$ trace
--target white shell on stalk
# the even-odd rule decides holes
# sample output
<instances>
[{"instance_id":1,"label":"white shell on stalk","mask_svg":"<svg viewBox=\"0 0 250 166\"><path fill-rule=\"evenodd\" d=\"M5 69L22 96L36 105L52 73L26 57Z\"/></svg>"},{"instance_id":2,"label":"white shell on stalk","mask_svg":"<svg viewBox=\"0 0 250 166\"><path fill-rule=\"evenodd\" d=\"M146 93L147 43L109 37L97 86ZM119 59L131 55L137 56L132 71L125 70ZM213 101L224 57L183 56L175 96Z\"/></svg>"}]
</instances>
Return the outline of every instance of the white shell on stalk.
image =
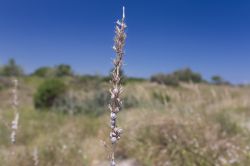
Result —
<instances>
[{"instance_id":1,"label":"white shell on stalk","mask_svg":"<svg viewBox=\"0 0 250 166\"><path fill-rule=\"evenodd\" d=\"M113 94L116 95L119 93L119 90L116 88L113 89Z\"/></svg>"},{"instance_id":2,"label":"white shell on stalk","mask_svg":"<svg viewBox=\"0 0 250 166\"><path fill-rule=\"evenodd\" d=\"M116 137L112 137L111 140L112 144L115 144L117 142L117 138Z\"/></svg>"},{"instance_id":3,"label":"white shell on stalk","mask_svg":"<svg viewBox=\"0 0 250 166\"><path fill-rule=\"evenodd\" d=\"M112 134L112 137L116 137L117 136L116 133L112 132L114 133L110 133Z\"/></svg>"},{"instance_id":4,"label":"white shell on stalk","mask_svg":"<svg viewBox=\"0 0 250 166\"><path fill-rule=\"evenodd\" d=\"M111 164L110 166L116 166L116 164L114 160L113 161L112 159Z\"/></svg>"},{"instance_id":5,"label":"white shell on stalk","mask_svg":"<svg viewBox=\"0 0 250 166\"><path fill-rule=\"evenodd\" d=\"M116 132L119 134L122 134L123 130L124 129L119 128L119 130L118 128Z\"/></svg>"},{"instance_id":6,"label":"white shell on stalk","mask_svg":"<svg viewBox=\"0 0 250 166\"><path fill-rule=\"evenodd\" d=\"M117 107L115 109L116 114L117 113L121 110Z\"/></svg>"},{"instance_id":7,"label":"white shell on stalk","mask_svg":"<svg viewBox=\"0 0 250 166\"><path fill-rule=\"evenodd\" d=\"M112 120L110 121L111 125L115 125L115 120Z\"/></svg>"},{"instance_id":8,"label":"white shell on stalk","mask_svg":"<svg viewBox=\"0 0 250 166\"><path fill-rule=\"evenodd\" d=\"M16 142L16 132L14 131L12 131L11 136L11 142L14 143Z\"/></svg>"},{"instance_id":9,"label":"white shell on stalk","mask_svg":"<svg viewBox=\"0 0 250 166\"><path fill-rule=\"evenodd\" d=\"M110 116L111 118L111 119L115 120L117 117L115 113L113 111Z\"/></svg>"}]
</instances>

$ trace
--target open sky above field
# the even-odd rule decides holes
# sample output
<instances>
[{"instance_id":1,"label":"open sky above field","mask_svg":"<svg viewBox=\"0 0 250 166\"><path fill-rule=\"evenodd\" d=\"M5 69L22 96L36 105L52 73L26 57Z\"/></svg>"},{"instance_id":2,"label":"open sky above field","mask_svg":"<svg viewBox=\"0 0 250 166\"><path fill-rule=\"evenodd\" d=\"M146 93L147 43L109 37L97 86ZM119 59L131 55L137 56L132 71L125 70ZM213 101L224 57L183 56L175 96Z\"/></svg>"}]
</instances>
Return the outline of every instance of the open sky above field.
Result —
<instances>
[{"instance_id":1,"label":"open sky above field","mask_svg":"<svg viewBox=\"0 0 250 166\"><path fill-rule=\"evenodd\" d=\"M250 81L250 0L104 0L1 0L0 3L0 64L6 63L9 58L13 57L24 67L27 72L31 72L35 69L41 66L52 66L56 64L63 63L70 64L77 73L107 74L111 67L111 60L114 55L112 49L115 22L121 15L121 11L123 4L126 8L126 12L128 28L128 37L126 49L126 60L125 73L131 76L147 77L154 73L161 72L170 72L176 69L187 67L191 67L192 69L201 73L207 78L215 74L222 75L225 79L235 82L245 83Z\"/></svg>"}]
</instances>

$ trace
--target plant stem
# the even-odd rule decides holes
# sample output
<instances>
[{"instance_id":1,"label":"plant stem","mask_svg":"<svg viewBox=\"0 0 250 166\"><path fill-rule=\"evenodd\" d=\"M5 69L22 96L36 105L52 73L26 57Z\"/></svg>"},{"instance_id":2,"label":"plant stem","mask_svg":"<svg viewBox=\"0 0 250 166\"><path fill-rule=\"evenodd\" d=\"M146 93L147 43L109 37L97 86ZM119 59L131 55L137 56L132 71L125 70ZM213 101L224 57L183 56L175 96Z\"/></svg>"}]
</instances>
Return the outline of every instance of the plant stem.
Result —
<instances>
[{"instance_id":1,"label":"plant stem","mask_svg":"<svg viewBox=\"0 0 250 166\"><path fill-rule=\"evenodd\" d=\"M121 77L120 72L123 64L124 50L126 36L125 31L126 27L127 27L125 23L125 9L123 6L123 16L121 21L118 20L116 23L115 33L114 44L113 48L116 54L116 57L113 62L114 66L114 68L112 73L112 77L111 81L112 87L110 90L111 98L109 106L110 112L110 126L111 128L110 137L112 145L111 160L111 166L115 166L116 165L115 160L115 150L117 142L120 138L122 131L122 129L118 128L117 125L117 115L119 111L120 113L122 106L122 101L120 98L121 92L122 94Z\"/></svg>"}]
</instances>

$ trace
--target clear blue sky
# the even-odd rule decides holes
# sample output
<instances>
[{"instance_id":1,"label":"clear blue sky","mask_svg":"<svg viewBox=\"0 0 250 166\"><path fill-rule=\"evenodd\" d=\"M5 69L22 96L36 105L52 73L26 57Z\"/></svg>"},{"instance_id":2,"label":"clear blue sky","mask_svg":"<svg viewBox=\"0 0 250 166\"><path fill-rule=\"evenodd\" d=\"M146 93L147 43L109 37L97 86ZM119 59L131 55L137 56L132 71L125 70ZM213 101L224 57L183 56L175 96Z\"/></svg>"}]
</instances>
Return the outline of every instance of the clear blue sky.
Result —
<instances>
[{"instance_id":1,"label":"clear blue sky","mask_svg":"<svg viewBox=\"0 0 250 166\"><path fill-rule=\"evenodd\" d=\"M201 73L207 78L214 74L218 74L233 82L250 82L250 0L78 0L0 0L0 64L6 63L9 58L13 57L24 67L27 72L31 72L38 67L63 63L70 64L77 73L107 74L112 66L111 59L114 55L112 49L115 22L121 15L121 9L123 5L126 6L128 30L128 37L126 49L126 61L125 72L131 76L149 77L151 74L159 72L170 72L178 68L189 67Z\"/></svg>"}]
</instances>

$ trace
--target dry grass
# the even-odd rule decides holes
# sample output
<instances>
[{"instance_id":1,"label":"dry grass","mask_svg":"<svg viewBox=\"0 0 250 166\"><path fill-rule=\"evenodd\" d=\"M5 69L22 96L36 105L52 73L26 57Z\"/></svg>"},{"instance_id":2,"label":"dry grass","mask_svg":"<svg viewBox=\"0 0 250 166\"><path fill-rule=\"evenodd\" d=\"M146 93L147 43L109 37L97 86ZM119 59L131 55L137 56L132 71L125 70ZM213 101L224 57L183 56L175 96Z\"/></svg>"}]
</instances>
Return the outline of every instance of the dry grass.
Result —
<instances>
[{"instance_id":1,"label":"dry grass","mask_svg":"<svg viewBox=\"0 0 250 166\"><path fill-rule=\"evenodd\" d=\"M224 166L231 165L248 166L250 163L250 149L249 145L250 131L250 123L249 118L250 112L250 87L242 87L216 86L201 84L184 84L180 87L175 88L162 86L145 82L141 83L126 84L125 89L124 97L130 96L139 101L138 105L121 112L119 123L124 129L124 135L119 144L117 151L118 160L131 159L135 159L138 163L137 165L145 166L154 165L160 166L171 165L175 166L184 165L220 165ZM38 84L35 77L28 80L20 80L20 84L19 96L22 96L19 109L22 116L20 116L20 127L15 147L16 155L10 155L12 148L9 138L10 132L1 120L0 127L0 164L7 166L34 166L34 149L38 148L39 165L46 166L95 166L102 165L103 161L107 161L108 156L106 151L102 144L102 140L108 142L108 138L107 134L109 130L108 115L106 114L96 117L80 114L74 116L55 112L44 112L35 110L32 105L32 96ZM11 122L13 114L8 108L9 100L7 99L10 93L11 89L7 89L0 92L0 98L5 100L0 101L1 106L0 117L4 117L4 121ZM94 87L88 91L95 92ZM74 93L80 92L76 89ZM90 95L87 91L85 95ZM80 96L84 95L82 91Z\"/></svg>"}]
</instances>

